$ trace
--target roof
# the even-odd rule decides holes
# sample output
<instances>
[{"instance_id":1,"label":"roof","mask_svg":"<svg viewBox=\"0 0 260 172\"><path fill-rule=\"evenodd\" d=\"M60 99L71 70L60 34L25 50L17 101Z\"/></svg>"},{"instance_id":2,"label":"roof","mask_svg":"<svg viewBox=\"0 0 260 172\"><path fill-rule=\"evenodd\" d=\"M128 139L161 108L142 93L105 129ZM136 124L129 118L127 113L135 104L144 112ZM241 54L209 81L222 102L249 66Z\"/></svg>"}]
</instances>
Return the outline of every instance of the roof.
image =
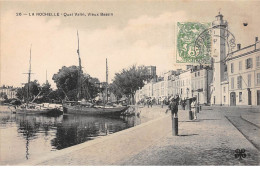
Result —
<instances>
[{"instance_id":1,"label":"roof","mask_svg":"<svg viewBox=\"0 0 260 172\"><path fill-rule=\"evenodd\" d=\"M240 49L230 53L229 55L231 55L231 58L226 59L226 61L228 61L238 58L251 54L256 53L254 52L258 52L260 51L260 47L257 47L257 44L259 44L259 41L255 43L246 47Z\"/></svg>"}]
</instances>

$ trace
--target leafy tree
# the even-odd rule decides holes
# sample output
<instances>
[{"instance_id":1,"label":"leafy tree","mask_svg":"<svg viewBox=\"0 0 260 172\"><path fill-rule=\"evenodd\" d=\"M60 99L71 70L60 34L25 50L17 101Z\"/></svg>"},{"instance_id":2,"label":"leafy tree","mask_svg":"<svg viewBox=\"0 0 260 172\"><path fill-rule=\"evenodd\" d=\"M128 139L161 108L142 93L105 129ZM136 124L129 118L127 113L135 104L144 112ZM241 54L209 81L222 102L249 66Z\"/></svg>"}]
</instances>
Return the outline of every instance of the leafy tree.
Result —
<instances>
[{"instance_id":1,"label":"leafy tree","mask_svg":"<svg viewBox=\"0 0 260 172\"><path fill-rule=\"evenodd\" d=\"M119 97L123 96L121 95L123 94L131 98L132 99L132 103L134 103L134 95L136 91L140 88L144 86L144 81L151 79L151 77L148 72L147 68L145 66L141 66L137 67L138 66L134 65L127 69L123 69L120 73L116 73L112 84L113 84L112 90L115 95Z\"/></svg>"},{"instance_id":2,"label":"leafy tree","mask_svg":"<svg viewBox=\"0 0 260 172\"><path fill-rule=\"evenodd\" d=\"M123 94L121 90L118 86L118 84L117 86L114 82L110 84L109 87L109 91L113 93L115 96L118 101L121 97L122 99Z\"/></svg>"},{"instance_id":3,"label":"leafy tree","mask_svg":"<svg viewBox=\"0 0 260 172\"><path fill-rule=\"evenodd\" d=\"M70 100L77 100L77 93L79 68L76 66L70 66L68 67L64 66L60 69L59 69L58 73L54 74L52 79L53 79L56 84L57 88L60 90L62 90L63 94L67 94L65 95L59 97L63 97L63 98L67 96ZM91 77L90 75L81 73L81 84L82 94L82 98L89 99L94 98L97 94L99 90L99 89L96 83L99 83L99 79Z\"/></svg>"},{"instance_id":4,"label":"leafy tree","mask_svg":"<svg viewBox=\"0 0 260 172\"><path fill-rule=\"evenodd\" d=\"M42 98L38 98L38 102L49 102L50 100L49 96L52 91L51 86L48 82L46 83L44 83L41 87L41 92L40 97Z\"/></svg>"},{"instance_id":5,"label":"leafy tree","mask_svg":"<svg viewBox=\"0 0 260 172\"><path fill-rule=\"evenodd\" d=\"M58 101L58 102L62 101L65 97L65 95L62 90L58 89L54 90L53 91L49 93L48 98L51 100Z\"/></svg>"},{"instance_id":6,"label":"leafy tree","mask_svg":"<svg viewBox=\"0 0 260 172\"><path fill-rule=\"evenodd\" d=\"M24 88L22 87L23 88L18 88L17 90L16 97L21 100L22 100L26 97L26 93Z\"/></svg>"},{"instance_id":7,"label":"leafy tree","mask_svg":"<svg viewBox=\"0 0 260 172\"><path fill-rule=\"evenodd\" d=\"M40 86L37 80L33 80L35 81L31 81L29 84L29 101L31 101L34 97L38 95L40 90ZM27 82L24 87L20 88L18 88L16 96L20 99L23 100L21 99L27 100L28 84Z\"/></svg>"},{"instance_id":8,"label":"leafy tree","mask_svg":"<svg viewBox=\"0 0 260 172\"><path fill-rule=\"evenodd\" d=\"M8 99L7 95L5 94L7 93L1 92L0 94L0 98L2 98L6 100Z\"/></svg>"}]
</instances>

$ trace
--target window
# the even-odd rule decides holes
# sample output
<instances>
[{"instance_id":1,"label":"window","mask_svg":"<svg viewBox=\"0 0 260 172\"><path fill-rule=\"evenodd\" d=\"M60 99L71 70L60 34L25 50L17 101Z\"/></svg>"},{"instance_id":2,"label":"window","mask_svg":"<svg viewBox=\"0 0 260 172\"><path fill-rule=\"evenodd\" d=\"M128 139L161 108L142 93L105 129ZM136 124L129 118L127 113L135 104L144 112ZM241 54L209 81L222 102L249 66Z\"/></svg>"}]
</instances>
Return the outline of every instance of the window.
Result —
<instances>
[{"instance_id":1,"label":"window","mask_svg":"<svg viewBox=\"0 0 260 172\"><path fill-rule=\"evenodd\" d=\"M238 76L237 79L237 87L238 89L242 89L242 76Z\"/></svg>"},{"instance_id":2,"label":"window","mask_svg":"<svg viewBox=\"0 0 260 172\"><path fill-rule=\"evenodd\" d=\"M257 73L257 85L259 85L260 83L260 73Z\"/></svg>"},{"instance_id":3,"label":"window","mask_svg":"<svg viewBox=\"0 0 260 172\"><path fill-rule=\"evenodd\" d=\"M195 73L195 78L197 75L197 73Z\"/></svg>"},{"instance_id":4,"label":"window","mask_svg":"<svg viewBox=\"0 0 260 172\"><path fill-rule=\"evenodd\" d=\"M232 76L231 81L231 89L234 89L234 78Z\"/></svg>"},{"instance_id":5,"label":"window","mask_svg":"<svg viewBox=\"0 0 260 172\"><path fill-rule=\"evenodd\" d=\"M248 74L248 87L251 87L251 74Z\"/></svg>"},{"instance_id":6,"label":"window","mask_svg":"<svg viewBox=\"0 0 260 172\"><path fill-rule=\"evenodd\" d=\"M242 102L242 92L239 92L239 102Z\"/></svg>"},{"instance_id":7,"label":"window","mask_svg":"<svg viewBox=\"0 0 260 172\"><path fill-rule=\"evenodd\" d=\"M223 87L224 91L225 94L226 90L225 88L227 87Z\"/></svg>"},{"instance_id":8,"label":"window","mask_svg":"<svg viewBox=\"0 0 260 172\"><path fill-rule=\"evenodd\" d=\"M200 72L198 72L198 76L200 76Z\"/></svg>"},{"instance_id":9,"label":"window","mask_svg":"<svg viewBox=\"0 0 260 172\"><path fill-rule=\"evenodd\" d=\"M246 58L246 69L248 69L253 67L252 58L248 58L247 60Z\"/></svg>"},{"instance_id":10,"label":"window","mask_svg":"<svg viewBox=\"0 0 260 172\"><path fill-rule=\"evenodd\" d=\"M234 73L234 65L235 64L231 63L231 73Z\"/></svg>"},{"instance_id":11,"label":"window","mask_svg":"<svg viewBox=\"0 0 260 172\"><path fill-rule=\"evenodd\" d=\"M224 96L224 102L226 102L226 96ZM224 88L225 88L225 87L224 86Z\"/></svg>"},{"instance_id":12,"label":"window","mask_svg":"<svg viewBox=\"0 0 260 172\"><path fill-rule=\"evenodd\" d=\"M260 65L260 56L257 56L256 59L256 67L259 67Z\"/></svg>"},{"instance_id":13,"label":"window","mask_svg":"<svg viewBox=\"0 0 260 172\"><path fill-rule=\"evenodd\" d=\"M242 61L240 61L239 64L239 70L242 70Z\"/></svg>"}]
</instances>

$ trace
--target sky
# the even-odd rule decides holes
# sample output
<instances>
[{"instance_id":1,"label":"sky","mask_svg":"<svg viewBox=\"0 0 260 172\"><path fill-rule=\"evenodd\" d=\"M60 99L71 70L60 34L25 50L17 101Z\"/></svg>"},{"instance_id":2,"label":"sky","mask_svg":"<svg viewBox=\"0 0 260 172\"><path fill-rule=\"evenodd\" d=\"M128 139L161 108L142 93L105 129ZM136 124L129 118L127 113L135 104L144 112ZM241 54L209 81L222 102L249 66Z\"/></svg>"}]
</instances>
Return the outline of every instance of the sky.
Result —
<instances>
[{"instance_id":1,"label":"sky","mask_svg":"<svg viewBox=\"0 0 260 172\"><path fill-rule=\"evenodd\" d=\"M234 34L237 43L241 43L243 47L254 43L255 37L260 35L259 27L260 23L258 16L260 16L260 1L253 2L249 1L216 1L212 2L202 1L167 1L163 0L159 1L148 1L141 0L137 1L60 1L24 2L0 1L0 52L1 66L0 85L11 85L19 87L27 81L27 75L22 74L28 72L29 65L30 49L32 45L32 80L37 79L41 85L46 81L46 69L47 71L47 79L55 89L55 84L52 80L53 74L57 73L62 66L78 65L77 46L77 31L78 29L80 40L80 49L83 71L89 74L93 77L97 77L101 81L105 81L105 59L108 58L109 80L111 82L115 73L134 64L139 65L153 65L157 67L157 75L172 69L184 68L184 65L175 64L176 44L176 28L177 22L213 22L219 11L224 15L224 20L228 21L229 28L230 32ZM84 13L88 15L88 13L113 13L113 16L72 16L64 17L61 13ZM61 16L27 16L29 15L16 16L17 13L27 14L32 13L60 13ZM242 26L247 21L248 26Z\"/></svg>"}]
</instances>

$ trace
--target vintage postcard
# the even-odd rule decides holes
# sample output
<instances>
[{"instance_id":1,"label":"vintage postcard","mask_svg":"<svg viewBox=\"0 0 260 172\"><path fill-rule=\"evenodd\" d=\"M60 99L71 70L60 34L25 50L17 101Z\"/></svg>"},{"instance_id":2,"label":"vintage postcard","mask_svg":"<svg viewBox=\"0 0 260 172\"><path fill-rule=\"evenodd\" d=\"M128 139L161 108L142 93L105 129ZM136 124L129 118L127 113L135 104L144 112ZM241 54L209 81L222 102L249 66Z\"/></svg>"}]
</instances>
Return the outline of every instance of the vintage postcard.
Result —
<instances>
[{"instance_id":1,"label":"vintage postcard","mask_svg":"<svg viewBox=\"0 0 260 172\"><path fill-rule=\"evenodd\" d=\"M142 166L259 166L260 162L260 32L260 1L228 1L170 0L126 0L38 1L1 1L0 1L0 156L0 166L7 166Z\"/></svg>"}]
</instances>

